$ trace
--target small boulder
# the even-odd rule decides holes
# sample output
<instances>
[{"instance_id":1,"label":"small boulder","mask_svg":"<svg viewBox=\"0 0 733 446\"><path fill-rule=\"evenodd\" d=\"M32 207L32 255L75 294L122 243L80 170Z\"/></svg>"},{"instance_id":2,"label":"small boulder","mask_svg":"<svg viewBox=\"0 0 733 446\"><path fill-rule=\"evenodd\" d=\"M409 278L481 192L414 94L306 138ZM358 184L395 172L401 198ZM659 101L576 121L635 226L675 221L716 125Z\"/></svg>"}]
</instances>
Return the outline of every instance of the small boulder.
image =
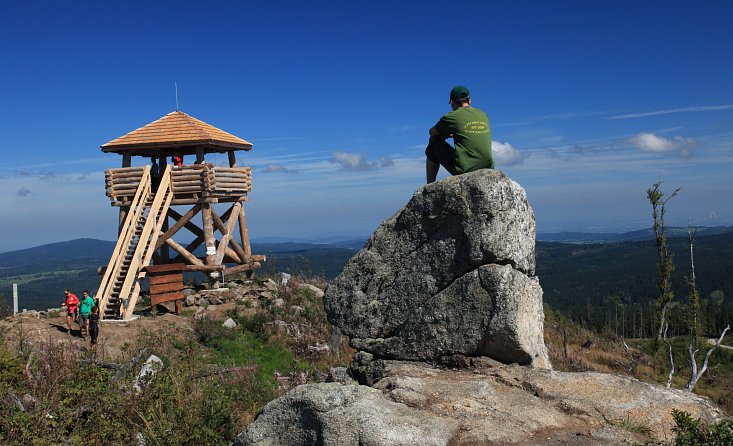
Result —
<instances>
[{"instance_id":1,"label":"small boulder","mask_svg":"<svg viewBox=\"0 0 733 446\"><path fill-rule=\"evenodd\" d=\"M324 291L317 287L311 284L305 283L303 283L298 285L298 289L301 290L308 290L314 294L317 298L321 299L324 295Z\"/></svg>"},{"instance_id":2,"label":"small boulder","mask_svg":"<svg viewBox=\"0 0 733 446\"><path fill-rule=\"evenodd\" d=\"M237 324L233 319L229 318L221 325L224 327L229 329L233 329L237 327Z\"/></svg>"}]
</instances>

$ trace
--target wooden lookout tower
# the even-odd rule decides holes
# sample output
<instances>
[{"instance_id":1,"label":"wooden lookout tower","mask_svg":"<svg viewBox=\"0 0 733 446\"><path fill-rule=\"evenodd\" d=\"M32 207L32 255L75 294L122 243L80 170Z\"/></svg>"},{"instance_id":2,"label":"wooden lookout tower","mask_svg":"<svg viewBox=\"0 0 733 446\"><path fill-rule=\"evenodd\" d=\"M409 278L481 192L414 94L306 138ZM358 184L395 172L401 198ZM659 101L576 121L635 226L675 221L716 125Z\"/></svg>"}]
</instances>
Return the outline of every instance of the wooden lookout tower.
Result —
<instances>
[{"instance_id":1,"label":"wooden lookout tower","mask_svg":"<svg viewBox=\"0 0 733 446\"><path fill-rule=\"evenodd\" d=\"M215 288L221 276L242 272L251 273L265 257L252 255L243 204L251 190L251 168L237 166L236 151L251 151L252 144L179 111L175 111L155 121L101 146L103 152L120 154L122 158L121 168L105 170L106 193L112 205L119 208L118 240L102 279L98 294L102 318L131 318L139 294L141 283L149 270L155 270L158 284L169 282L165 285L156 285L159 290L180 291L182 287L180 271L199 271L207 274ZM228 168L206 162L206 156L213 153L228 154ZM132 156L147 158L144 167L132 167ZM177 273L176 280L166 281L160 277L167 270ZM216 203L226 203L227 211L220 214L214 209ZM173 165L168 161L178 156L183 157L181 165ZM174 292L168 300L183 298L182 293ZM205 254L195 255L196 248L205 249ZM158 166L152 165L153 158Z\"/></svg>"}]
</instances>

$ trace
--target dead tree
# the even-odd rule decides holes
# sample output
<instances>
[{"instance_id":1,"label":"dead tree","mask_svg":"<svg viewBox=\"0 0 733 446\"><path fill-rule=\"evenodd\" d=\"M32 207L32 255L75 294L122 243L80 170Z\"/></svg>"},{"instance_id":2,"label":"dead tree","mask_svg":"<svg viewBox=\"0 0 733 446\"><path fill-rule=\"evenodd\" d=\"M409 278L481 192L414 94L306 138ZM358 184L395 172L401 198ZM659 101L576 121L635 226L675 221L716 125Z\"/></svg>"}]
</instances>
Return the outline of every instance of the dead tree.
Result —
<instances>
[{"instance_id":1,"label":"dead tree","mask_svg":"<svg viewBox=\"0 0 733 446\"><path fill-rule=\"evenodd\" d=\"M652 205L654 225L653 226L657 246L658 256L658 280L657 287L659 291L659 296L656 302L657 314L659 325L656 335L657 342L662 337L666 324L666 313L668 304L672 301L673 297L671 282L671 278L674 268L672 257L672 253L668 250L665 224L664 219L666 211L666 203L676 195L682 188L677 188L670 196L663 200L664 195L660 188L662 181L658 181L653 187L647 190L647 197Z\"/></svg>"},{"instance_id":2,"label":"dead tree","mask_svg":"<svg viewBox=\"0 0 733 446\"><path fill-rule=\"evenodd\" d=\"M689 357L691 365L691 370L690 379L684 389L687 391L692 392L698 381L700 379L707 369L709 359L713 351L720 346L722 341L731 325L727 325L715 344L707 352L702 367L698 372L697 364L695 356L699 349L693 349L691 343L688 347Z\"/></svg>"},{"instance_id":3,"label":"dead tree","mask_svg":"<svg viewBox=\"0 0 733 446\"><path fill-rule=\"evenodd\" d=\"M675 370L674 363L673 353L673 349L671 343L667 340L667 336L668 324L666 324L664 329L663 336L663 341L667 344L668 348L668 353L670 366L670 370L668 375L668 379L666 385L667 389L671 387Z\"/></svg>"},{"instance_id":4,"label":"dead tree","mask_svg":"<svg viewBox=\"0 0 733 446\"><path fill-rule=\"evenodd\" d=\"M688 320L690 332L694 337L694 343L698 343L702 334L702 327L700 313L700 297L699 292L696 286L696 279L694 257L694 245L697 232L697 228L688 223L688 242L690 253L691 275L687 278L689 291L688 298L689 311Z\"/></svg>"}]
</instances>

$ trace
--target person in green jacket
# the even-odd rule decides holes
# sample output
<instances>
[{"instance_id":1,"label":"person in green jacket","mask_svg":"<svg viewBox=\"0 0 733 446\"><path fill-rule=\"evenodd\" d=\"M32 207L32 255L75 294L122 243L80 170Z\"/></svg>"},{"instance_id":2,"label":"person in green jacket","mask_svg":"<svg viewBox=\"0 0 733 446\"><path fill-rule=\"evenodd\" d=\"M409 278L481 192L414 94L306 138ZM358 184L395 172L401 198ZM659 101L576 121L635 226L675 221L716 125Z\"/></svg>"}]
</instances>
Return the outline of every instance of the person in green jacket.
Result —
<instances>
[{"instance_id":1,"label":"person in green jacket","mask_svg":"<svg viewBox=\"0 0 733 446\"><path fill-rule=\"evenodd\" d=\"M84 339L89 332L89 316L92 311L92 307L94 307L94 300L92 296L90 296L88 290L83 290L83 297L80 304L80 318L79 323L80 327L80 331L83 331L82 335Z\"/></svg>"},{"instance_id":2,"label":"person in green jacket","mask_svg":"<svg viewBox=\"0 0 733 446\"><path fill-rule=\"evenodd\" d=\"M430 129L430 141L425 151L426 157L426 170L427 184L435 181L441 164L451 175L458 175L484 168L493 169L494 165L491 146L491 134L489 122L487 115L479 109L471 106L470 93L466 87L460 85L453 88L450 93L450 103L452 111L442 117L435 126ZM453 138L454 146L450 145L445 139Z\"/></svg>"}]
</instances>

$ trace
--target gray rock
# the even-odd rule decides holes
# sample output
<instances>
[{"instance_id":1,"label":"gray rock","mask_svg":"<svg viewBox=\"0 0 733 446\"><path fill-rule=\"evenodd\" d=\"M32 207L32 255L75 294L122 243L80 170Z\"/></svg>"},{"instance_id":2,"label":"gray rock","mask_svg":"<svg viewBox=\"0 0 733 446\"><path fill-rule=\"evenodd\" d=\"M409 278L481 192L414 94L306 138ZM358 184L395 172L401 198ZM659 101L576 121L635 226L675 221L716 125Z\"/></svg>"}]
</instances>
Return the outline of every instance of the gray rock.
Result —
<instances>
[{"instance_id":1,"label":"gray rock","mask_svg":"<svg viewBox=\"0 0 733 446\"><path fill-rule=\"evenodd\" d=\"M416 363L385 361L384 376L373 387L336 383L299 385L280 398L267 404L259 416L236 440L235 445L289 446L294 445L412 445L509 444L538 445L542 444L597 445L640 444L648 441L667 442L674 423L670 413L674 407L710 422L721 420L723 414L705 398L686 392L643 383L632 378L592 372L574 373L505 365L470 371L451 371ZM625 426L641 426L635 432Z\"/></svg>"},{"instance_id":2,"label":"gray rock","mask_svg":"<svg viewBox=\"0 0 733 446\"><path fill-rule=\"evenodd\" d=\"M329 372L326 378L326 382L335 382L345 384L355 384L357 383L351 375L348 368L342 367L334 367L329 369Z\"/></svg>"},{"instance_id":3,"label":"gray rock","mask_svg":"<svg viewBox=\"0 0 733 446\"><path fill-rule=\"evenodd\" d=\"M276 298L273 303L273 306L280 308L284 307L285 303L284 299L280 298Z\"/></svg>"},{"instance_id":4,"label":"gray rock","mask_svg":"<svg viewBox=\"0 0 733 446\"><path fill-rule=\"evenodd\" d=\"M350 337L351 346L382 358L432 361L437 362L445 355L487 356L508 363L516 363L551 368L544 343L542 291L535 276L535 219L523 189L500 171L481 170L421 187L406 206L377 229L360 252L350 260L342 272L325 291L324 304L329 320Z\"/></svg>"},{"instance_id":5,"label":"gray rock","mask_svg":"<svg viewBox=\"0 0 733 446\"><path fill-rule=\"evenodd\" d=\"M150 355L143 365L133 383L133 387L138 394L146 387L158 371L162 369L164 365L162 360L157 355Z\"/></svg>"},{"instance_id":6,"label":"gray rock","mask_svg":"<svg viewBox=\"0 0 733 446\"><path fill-rule=\"evenodd\" d=\"M223 300L218 297L209 297L207 300L209 304L214 305L219 305L223 304Z\"/></svg>"},{"instance_id":7,"label":"gray rock","mask_svg":"<svg viewBox=\"0 0 733 446\"><path fill-rule=\"evenodd\" d=\"M196 305L199 306L205 306L209 303L207 299L201 297L196 300Z\"/></svg>"},{"instance_id":8,"label":"gray rock","mask_svg":"<svg viewBox=\"0 0 733 446\"><path fill-rule=\"evenodd\" d=\"M302 283L298 285L298 289L301 290L303 289L308 290L314 294L317 298L321 299L324 295L324 291L317 287L311 284L306 283Z\"/></svg>"},{"instance_id":9,"label":"gray rock","mask_svg":"<svg viewBox=\"0 0 733 446\"><path fill-rule=\"evenodd\" d=\"M229 318L221 325L226 328L232 329L237 327L237 324L233 319Z\"/></svg>"},{"instance_id":10,"label":"gray rock","mask_svg":"<svg viewBox=\"0 0 733 446\"><path fill-rule=\"evenodd\" d=\"M192 295L187 295L184 302L185 306L188 306L186 307L192 306L196 304L196 300L194 296Z\"/></svg>"},{"instance_id":11,"label":"gray rock","mask_svg":"<svg viewBox=\"0 0 733 446\"><path fill-rule=\"evenodd\" d=\"M296 305L294 305L290 307L290 312L294 314L295 315L299 315L303 313L304 309L303 307Z\"/></svg>"},{"instance_id":12,"label":"gray rock","mask_svg":"<svg viewBox=\"0 0 733 446\"><path fill-rule=\"evenodd\" d=\"M192 295L195 294L195 290L194 290L190 288L184 288L183 291L184 296L188 296L187 297Z\"/></svg>"},{"instance_id":13,"label":"gray rock","mask_svg":"<svg viewBox=\"0 0 733 446\"><path fill-rule=\"evenodd\" d=\"M276 291L278 290L278 286L277 283L270 279L267 279L267 280L263 282L263 286L267 289L271 291Z\"/></svg>"},{"instance_id":14,"label":"gray rock","mask_svg":"<svg viewBox=\"0 0 733 446\"><path fill-rule=\"evenodd\" d=\"M205 318L207 314L207 310L204 306L199 306L195 312L194 315L194 319L196 320L200 320Z\"/></svg>"}]
</instances>

